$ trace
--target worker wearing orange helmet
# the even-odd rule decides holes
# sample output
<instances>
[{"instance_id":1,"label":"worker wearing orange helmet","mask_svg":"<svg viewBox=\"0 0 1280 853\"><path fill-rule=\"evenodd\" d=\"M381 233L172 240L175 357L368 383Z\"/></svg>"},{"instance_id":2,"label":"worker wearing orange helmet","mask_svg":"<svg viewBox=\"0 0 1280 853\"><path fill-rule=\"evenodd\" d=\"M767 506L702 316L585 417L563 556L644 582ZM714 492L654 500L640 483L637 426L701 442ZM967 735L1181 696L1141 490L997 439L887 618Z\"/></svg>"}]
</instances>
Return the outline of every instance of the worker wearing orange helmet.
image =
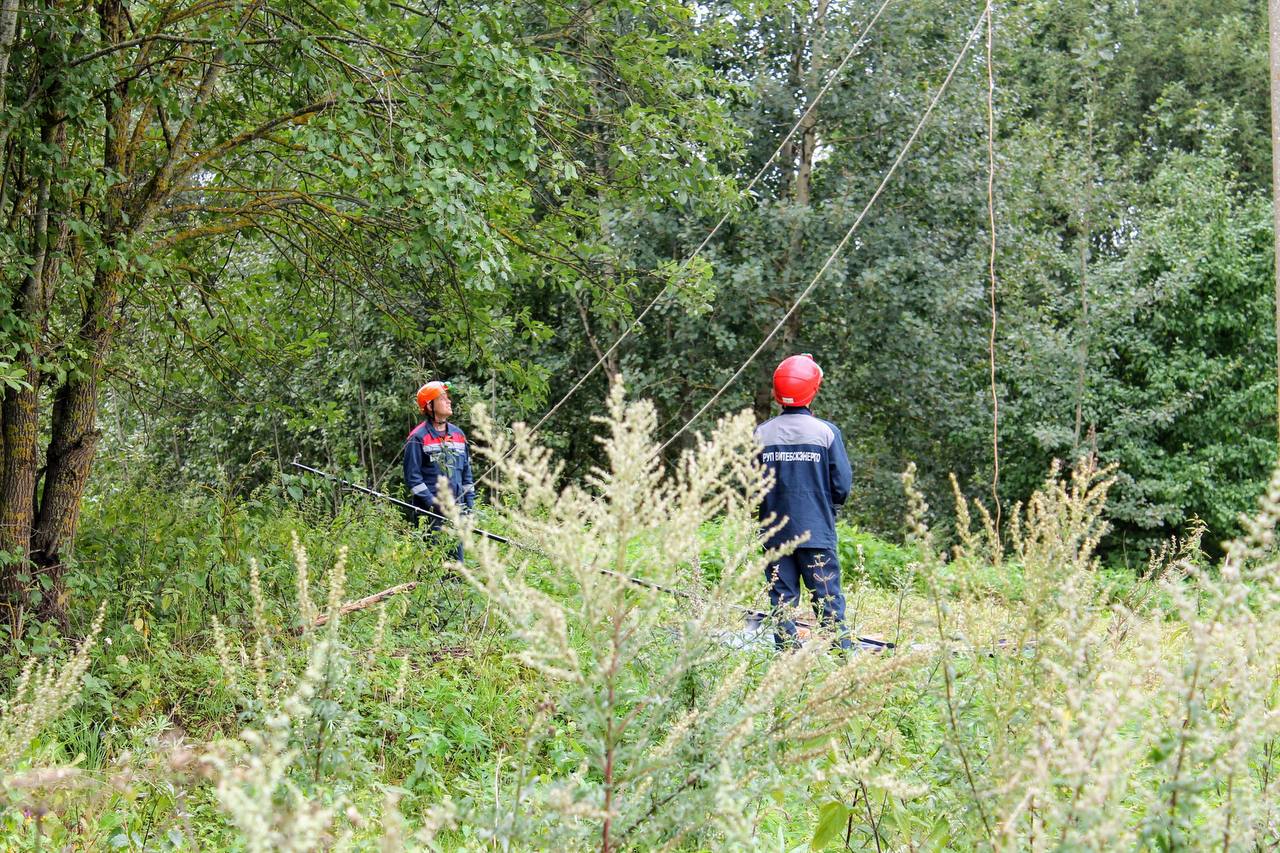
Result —
<instances>
[{"instance_id":1,"label":"worker wearing orange helmet","mask_svg":"<svg viewBox=\"0 0 1280 853\"><path fill-rule=\"evenodd\" d=\"M839 646L848 649L851 644L845 624L845 599L842 592L835 525L835 511L849 496L853 476L841 431L832 423L815 417L808 408L818 392L823 376L822 370L808 353L784 358L773 374L773 395L783 412L756 428L755 436L762 448L760 460L774 475L774 484L759 506L760 522L775 527L765 544L770 550L807 535L793 552L778 559L767 567L770 599L774 608L799 606L802 582L812 595L815 614L824 625L836 628ZM774 637L780 648L795 645L797 632L794 622L783 618Z\"/></svg>"},{"instance_id":2,"label":"worker wearing orange helmet","mask_svg":"<svg viewBox=\"0 0 1280 853\"><path fill-rule=\"evenodd\" d=\"M406 440L403 463L404 478L415 506L435 515L428 515L432 528L438 529L442 526L441 509L437 499L438 489L446 483L455 501L468 513L473 509L475 497L474 480L467 438L461 429L448 422L453 410L448 384L441 381L430 381L417 390L415 400L425 419L415 427ZM461 561L460 545L455 555Z\"/></svg>"}]
</instances>

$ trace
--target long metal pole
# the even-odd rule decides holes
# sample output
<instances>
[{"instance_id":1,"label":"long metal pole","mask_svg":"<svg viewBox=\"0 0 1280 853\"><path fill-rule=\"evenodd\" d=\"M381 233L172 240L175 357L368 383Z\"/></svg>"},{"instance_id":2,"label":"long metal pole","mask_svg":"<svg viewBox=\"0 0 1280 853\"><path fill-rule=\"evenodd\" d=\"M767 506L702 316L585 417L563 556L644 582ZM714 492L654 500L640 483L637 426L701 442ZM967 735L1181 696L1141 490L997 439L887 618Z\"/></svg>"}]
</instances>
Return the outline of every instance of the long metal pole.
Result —
<instances>
[{"instance_id":1,"label":"long metal pole","mask_svg":"<svg viewBox=\"0 0 1280 853\"><path fill-rule=\"evenodd\" d=\"M291 464L296 468L332 481L342 486L389 502L401 507L441 521L447 524L451 524L448 518L440 514L426 510L382 492L346 480L328 472L305 465L295 459ZM600 573L621 579L634 585L651 589L682 598L692 598L691 593L605 569L597 569ZM537 548L517 542L507 537L479 528L474 528L474 532L490 540L511 546L529 553L545 557L549 555ZM753 615L765 615L751 611L747 611Z\"/></svg>"},{"instance_id":2,"label":"long metal pole","mask_svg":"<svg viewBox=\"0 0 1280 853\"><path fill-rule=\"evenodd\" d=\"M349 489L375 497L448 524L452 525L448 518L438 513L424 509L379 491L349 481L327 472L302 464L295 459L291 464L296 468L332 481ZM689 593L605 569L598 569L600 573L619 578L635 585L656 590L679 597L688 598L692 597ZM547 557L546 553L535 547L523 544L498 534L479 528L473 528L474 532L489 540L505 544L535 555Z\"/></svg>"}]
</instances>

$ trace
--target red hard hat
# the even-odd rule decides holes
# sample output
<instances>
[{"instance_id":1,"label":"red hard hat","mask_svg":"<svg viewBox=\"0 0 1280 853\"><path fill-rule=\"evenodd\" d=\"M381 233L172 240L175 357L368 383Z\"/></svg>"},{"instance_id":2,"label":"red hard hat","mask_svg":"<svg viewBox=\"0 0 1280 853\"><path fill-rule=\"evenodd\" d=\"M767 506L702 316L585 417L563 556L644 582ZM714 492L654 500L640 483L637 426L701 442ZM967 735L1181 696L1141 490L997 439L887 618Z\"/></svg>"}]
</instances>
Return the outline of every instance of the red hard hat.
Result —
<instances>
[{"instance_id":1,"label":"red hard hat","mask_svg":"<svg viewBox=\"0 0 1280 853\"><path fill-rule=\"evenodd\" d=\"M449 388L448 383L441 381L432 381L423 385L416 393L416 400L420 410L425 411L428 405L433 401L448 392Z\"/></svg>"},{"instance_id":2,"label":"red hard hat","mask_svg":"<svg viewBox=\"0 0 1280 853\"><path fill-rule=\"evenodd\" d=\"M808 406L817 394L823 378L822 370L808 353L788 357L783 360L773 372L773 389L774 399L783 406Z\"/></svg>"}]
</instances>

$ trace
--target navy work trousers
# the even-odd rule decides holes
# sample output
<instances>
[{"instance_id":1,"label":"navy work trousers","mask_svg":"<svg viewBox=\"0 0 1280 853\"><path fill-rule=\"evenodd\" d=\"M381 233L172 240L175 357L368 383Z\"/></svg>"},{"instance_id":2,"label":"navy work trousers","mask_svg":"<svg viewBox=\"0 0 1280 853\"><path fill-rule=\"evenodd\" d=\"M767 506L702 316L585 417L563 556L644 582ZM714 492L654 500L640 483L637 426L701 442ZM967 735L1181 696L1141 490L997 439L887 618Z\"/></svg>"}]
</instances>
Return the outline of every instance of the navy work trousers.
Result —
<instances>
[{"instance_id":1,"label":"navy work trousers","mask_svg":"<svg viewBox=\"0 0 1280 853\"><path fill-rule=\"evenodd\" d=\"M436 515L429 515L421 513L414 513L416 522L420 524L425 522L430 530L440 537L448 535L440 532L445 526L445 521ZM413 506L438 514L440 510L423 498L417 495L411 495ZM459 542L454 550L452 555L457 562L463 562L463 545Z\"/></svg>"},{"instance_id":2,"label":"navy work trousers","mask_svg":"<svg viewBox=\"0 0 1280 853\"><path fill-rule=\"evenodd\" d=\"M842 592L839 560L835 549L820 549L801 548L769 565L766 569L770 600L775 612L784 607L792 609L800 605L802 582L813 597L813 610L821 625L837 627L839 648L850 649L851 643L845 620L845 599ZM781 619L775 632L775 641L779 649L794 647L798 644L796 623L788 619Z\"/></svg>"}]
</instances>

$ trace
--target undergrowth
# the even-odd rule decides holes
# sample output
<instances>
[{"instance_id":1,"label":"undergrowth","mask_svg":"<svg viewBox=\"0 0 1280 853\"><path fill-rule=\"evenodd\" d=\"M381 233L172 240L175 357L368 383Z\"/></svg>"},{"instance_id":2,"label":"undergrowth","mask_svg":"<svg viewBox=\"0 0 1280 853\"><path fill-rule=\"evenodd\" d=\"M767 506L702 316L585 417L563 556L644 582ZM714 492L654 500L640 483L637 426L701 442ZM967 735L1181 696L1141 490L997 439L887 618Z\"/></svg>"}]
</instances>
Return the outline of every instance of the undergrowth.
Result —
<instances>
[{"instance_id":1,"label":"undergrowth","mask_svg":"<svg viewBox=\"0 0 1280 853\"><path fill-rule=\"evenodd\" d=\"M841 655L818 633L799 652L775 655L768 626L746 631L744 613L766 609L753 505L764 487L745 415L724 420L670 472L651 459L653 410L615 392L601 430L606 466L580 485L561 486L556 461L522 429L505 436L476 415L490 457L502 461L487 510L457 519L469 558L461 567L396 512L287 484L246 499L221 490L175 497L144 483L125 484L89 503L74 575L78 640L28 624L0 663L0 845L5 849L957 849L1268 849L1280 843L1275 800L1280 698L1280 562L1274 552L1280 476L1222 562L1211 563L1200 548L1201 527L1164 546L1137 575L1106 571L1096 559L1114 472L1084 461L1072 471L1051 470L1042 487L997 530L982 506L956 490L956 542L935 541L911 470L903 477L910 510L900 545L844 526L840 550L853 633L897 644L890 652ZM410 581L417 586L344 615L343 604ZM479 535L478 526L501 531L525 546L515 549Z\"/></svg>"}]
</instances>

